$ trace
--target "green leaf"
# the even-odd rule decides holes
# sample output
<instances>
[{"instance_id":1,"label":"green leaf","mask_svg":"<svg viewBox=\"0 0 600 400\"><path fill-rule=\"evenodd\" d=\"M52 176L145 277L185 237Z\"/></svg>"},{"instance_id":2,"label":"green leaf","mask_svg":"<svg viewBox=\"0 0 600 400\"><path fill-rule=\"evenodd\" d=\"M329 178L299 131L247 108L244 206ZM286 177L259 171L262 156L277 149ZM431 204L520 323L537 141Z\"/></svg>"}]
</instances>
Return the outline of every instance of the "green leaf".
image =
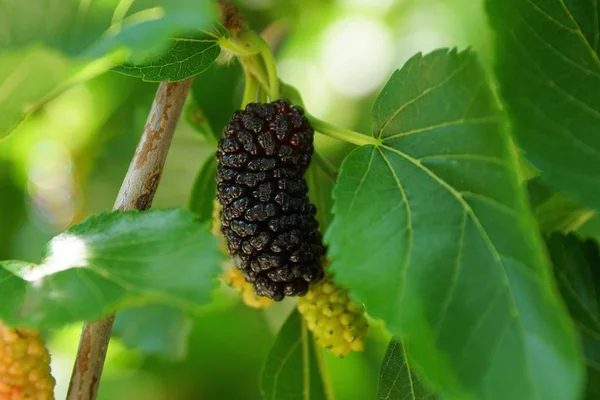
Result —
<instances>
[{"instance_id":1,"label":"green leaf","mask_svg":"<svg viewBox=\"0 0 600 400\"><path fill-rule=\"evenodd\" d=\"M572 199L565 195L555 191L542 184L540 178L534 178L527 183L527 187L531 205L542 233L561 232L566 233L577 230L581 227L595 215L594 211L581 206Z\"/></svg>"},{"instance_id":2,"label":"green leaf","mask_svg":"<svg viewBox=\"0 0 600 400\"><path fill-rule=\"evenodd\" d=\"M600 173L600 67L598 51L600 10L594 0L555 0L533 1L509 0L486 0L489 18L496 32L496 70L501 92L512 120L515 134L528 159L539 169L545 182L553 187L566 192L583 205L600 211Z\"/></svg>"},{"instance_id":3,"label":"green leaf","mask_svg":"<svg viewBox=\"0 0 600 400\"><path fill-rule=\"evenodd\" d=\"M179 37L172 39L172 43L167 51L158 58L151 61L138 64L127 63L116 67L112 70L131 76L138 77L145 81L155 82L166 81L179 81L198 74L206 70L216 59L220 53L220 47L215 36L204 34L190 35L186 37Z\"/></svg>"},{"instance_id":4,"label":"green leaf","mask_svg":"<svg viewBox=\"0 0 600 400\"><path fill-rule=\"evenodd\" d=\"M547 246L554 266L554 270L559 288L569 308L572 318L580 329L583 339L588 375L587 380L586 399L597 399L600 391L600 255L598 244L593 240L583 240L573 235L552 234L547 240Z\"/></svg>"},{"instance_id":5,"label":"green leaf","mask_svg":"<svg viewBox=\"0 0 600 400\"><path fill-rule=\"evenodd\" d=\"M124 62L139 63L149 59L154 59L167 49L173 37L186 37L207 27L216 19L216 3L210 0L145 0L113 2L109 5L103 0L93 0L85 2L85 6L78 0L51 1L41 0L31 0L26 3L13 1L0 3L0 47L4 53L0 61L0 103L0 137L7 135L14 126L28 114L37 110L69 88L86 81ZM206 67L216 50L214 48L202 54L200 64L193 66L179 64L177 72L165 67L165 71L177 77Z\"/></svg>"},{"instance_id":6,"label":"green leaf","mask_svg":"<svg viewBox=\"0 0 600 400\"><path fill-rule=\"evenodd\" d=\"M435 399L434 395L428 392L423 386L404 355L404 343L400 340L392 339L386 352L384 360L380 370L378 399L381 400L418 400Z\"/></svg>"},{"instance_id":7,"label":"green leaf","mask_svg":"<svg viewBox=\"0 0 600 400\"><path fill-rule=\"evenodd\" d=\"M446 398L507 399L575 399L582 381L579 345L565 309L555 289L538 233L516 173L516 161L485 76L473 53L439 50L425 56L415 55L402 69L394 73L375 102L373 113L374 138L381 140L381 145L367 145L354 150L344 161L334 193L334 220L326 234L332 270L340 284L350 288L354 296L364 303L371 316L385 320L392 333L410 340L409 356L432 384L439 387Z\"/></svg>"},{"instance_id":8,"label":"green leaf","mask_svg":"<svg viewBox=\"0 0 600 400\"><path fill-rule=\"evenodd\" d=\"M179 361L184 359L187 353L188 341L192 327L192 319L189 314L180 309L164 305L149 305L125 310L117 315L113 329L113 336L119 337L128 347L137 349L148 355L156 355L171 361Z\"/></svg>"},{"instance_id":9,"label":"green leaf","mask_svg":"<svg viewBox=\"0 0 600 400\"><path fill-rule=\"evenodd\" d=\"M198 130L210 139L214 139L216 143L222 136L223 129L227 124L233 112L239 108L242 99L243 87L243 74L238 62L234 62L228 65L220 65L214 64L206 71L194 79L191 90L194 106L201 111L203 120L199 121L196 119L193 124ZM203 125L206 121L208 124L208 129Z\"/></svg>"},{"instance_id":10,"label":"green leaf","mask_svg":"<svg viewBox=\"0 0 600 400\"><path fill-rule=\"evenodd\" d=\"M61 51L70 56L76 57L97 40L110 26L113 13L116 7L116 0L109 4L105 1L93 0L86 2L85 13L78 0L63 0L59 1L31 0L24 2L0 0L0 6L2 10L0 14L0 24L3 28L0 32L0 49L17 49L36 44L41 44Z\"/></svg>"},{"instance_id":11,"label":"green leaf","mask_svg":"<svg viewBox=\"0 0 600 400\"><path fill-rule=\"evenodd\" d=\"M115 9L112 24L98 41L85 52L85 56L96 58L120 48L126 48L131 51L129 61L135 64L142 63L168 49L172 38L185 37L192 33L206 28L217 19L217 5L213 1L207 0L136 0L126 12L122 13L118 5Z\"/></svg>"},{"instance_id":12,"label":"green leaf","mask_svg":"<svg viewBox=\"0 0 600 400\"><path fill-rule=\"evenodd\" d=\"M264 400L279 400L283 399L292 400L303 400L308 399L312 400L329 399L326 389L320 356L317 352L312 335L308 330L300 314L295 310L284 324L279 333L269 353L262 373L261 384L261 389Z\"/></svg>"},{"instance_id":13,"label":"green leaf","mask_svg":"<svg viewBox=\"0 0 600 400\"><path fill-rule=\"evenodd\" d=\"M191 191L188 208L199 216L200 221L212 221L213 206L216 198L216 157L212 156L206 159L195 180Z\"/></svg>"},{"instance_id":14,"label":"green leaf","mask_svg":"<svg viewBox=\"0 0 600 400\"><path fill-rule=\"evenodd\" d=\"M0 318L11 324L41 327L51 327L79 321L95 319L135 305L154 304L166 304L191 310L209 302L219 271L220 253L206 225L196 221L194 215L184 210L170 209L142 212L117 212L100 214L72 227L49 242L44 252L42 264L36 265L20 261L0 261L0 293L11 293L10 301L0 303Z\"/></svg>"}]
</instances>

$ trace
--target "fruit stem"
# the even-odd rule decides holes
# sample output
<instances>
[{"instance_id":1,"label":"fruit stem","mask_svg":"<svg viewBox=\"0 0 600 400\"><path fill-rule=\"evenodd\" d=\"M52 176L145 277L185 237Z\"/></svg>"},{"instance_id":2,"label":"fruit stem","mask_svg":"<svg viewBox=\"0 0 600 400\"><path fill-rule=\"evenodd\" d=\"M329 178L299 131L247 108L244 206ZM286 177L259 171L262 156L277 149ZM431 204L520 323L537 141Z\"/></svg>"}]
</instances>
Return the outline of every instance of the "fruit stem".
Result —
<instances>
[{"instance_id":1,"label":"fruit stem","mask_svg":"<svg viewBox=\"0 0 600 400\"><path fill-rule=\"evenodd\" d=\"M381 140L373 137L362 134L352 130L334 125L319 119L307 113L306 116L314 130L320 133L338 140L341 140L358 146L371 145L379 146L381 144Z\"/></svg>"},{"instance_id":2,"label":"fruit stem","mask_svg":"<svg viewBox=\"0 0 600 400\"><path fill-rule=\"evenodd\" d=\"M244 71L246 75L252 74L269 94L270 101L276 101L280 96L279 79L277 75L276 64L273 54L267 42L255 32L250 30L245 32L237 39L222 37L217 41L221 48L234 54L238 57L241 64L245 66ZM261 65L261 58L265 65ZM260 58L255 56L260 53Z\"/></svg>"},{"instance_id":3,"label":"fruit stem","mask_svg":"<svg viewBox=\"0 0 600 400\"><path fill-rule=\"evenodd\" d=\"M248 104L256 101L257 97L257 92L259 88L257 80L248 72L246 65L242 64L244 72L245 78L245 83L243 96L241 108L242 109Z\"/></svg>"},{"instance_id":4,"label":"fruit stem","mask_svg":"<svg viewBox=\"0 0 600 400\"><path fill-rule=\"evenodd\" d=\"M230 38L224 37L220 37L217 42L219 46L223 49L232 53L240 57L251 56L260 53L262 46L258 43L254 43L253 41L243 40L234 40Z\"/></svg>"},{"instance_id":5,"label":"fruit stem","mask_svg":"<svg viewBox=\"0 0 600 400\"><path fill-rule=\"evenodd\" d=\"M267 92L264 90L259 90L259 102L262 103L266 103L267 101Z\"/></svg>"},{"instance_id":6,"label":"fruit stem","mask_svg":"<svg viewBox=\"0 0 600 400\"><path fill-rule=\"evenodd\" d=\"M279 79L277 75L276 64L275 59L271 50L269 46L263 39L259 37L261 41L261 49L260 53L265 64L267 71L268 78L269 82L269 93L270 101L274 101L280 98L280 94L279 83Z\"/></svg>"},{"instance_id":7,"label":"fruit stem","mask_svg":"<svg viewBox=\"0 0 600 400\"><path fill-rule=\"evenodd\" d=\"M247 57L240 57L239 60L244 68L246 76L249 76L257 80L257 81L264 90L268 90L269 86L268 79L264 72L264 68L260 64L260 59L252 56Z\"/></svg>"}]
</instances>

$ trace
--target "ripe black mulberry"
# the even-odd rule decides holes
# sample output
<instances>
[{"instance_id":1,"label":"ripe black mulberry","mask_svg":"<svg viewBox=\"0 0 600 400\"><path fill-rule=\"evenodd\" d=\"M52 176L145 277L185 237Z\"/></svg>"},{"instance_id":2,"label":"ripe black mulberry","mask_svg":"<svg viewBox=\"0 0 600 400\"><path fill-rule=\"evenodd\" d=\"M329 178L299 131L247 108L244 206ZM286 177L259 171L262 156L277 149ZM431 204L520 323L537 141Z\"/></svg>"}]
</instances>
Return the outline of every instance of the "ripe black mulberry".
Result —
<instances>
[{"instance_id":1,"label":"ripe black mulberry","mask_svg":"<svg viewBox=\"0 0 600 400\"><path fill-rule=\"evenodd\" d=\"M322 262L325 251L315 215L317 209L309 202L308 189L304 176L309 165L313 151L313 131L301 108L292 105L282 99L268 104L250 104L242 111L236 111L224 131L224 136L219 142L217 154L217 197L221 207L221 230L226 240L228 250L247 281L252 283L256 294L279 301L285 296L301 296L307 293L309 284L323 278Z\"/></svg>"}]
</instances>

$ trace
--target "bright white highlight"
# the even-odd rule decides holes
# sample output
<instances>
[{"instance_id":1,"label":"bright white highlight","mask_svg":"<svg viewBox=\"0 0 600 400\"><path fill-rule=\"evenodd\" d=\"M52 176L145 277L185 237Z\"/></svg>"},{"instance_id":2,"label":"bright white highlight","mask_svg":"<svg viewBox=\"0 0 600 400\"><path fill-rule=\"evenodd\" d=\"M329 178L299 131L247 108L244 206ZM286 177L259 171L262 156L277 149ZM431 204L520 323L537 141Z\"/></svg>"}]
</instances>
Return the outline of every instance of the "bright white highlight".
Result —
<instances>
[{"instance_id":1,"label":"bright white highlight","mask_svg":"<svg viewBox=\"0 0 600 400\"><path fill-rule=\"evenodd\" d=\"M63 234L54 238L50 243L49 254L43 263L33 268L25 274L24 279L31 281L35 281L55 273L73 268L87 266L88 249L84 240L77 236L67 234Z\"/></svg>"},{"instance_id":2,"label":"bright white highlight","mask_svg":"<svg viewBox=\"0 0 600 400\"><path fill-rule=\"evenodd\" d=\"M350 17L338 21L331 25L325 32L321 52L321 66L332 87L342 94L349 97L361 97L370 93L379 87L389 75L394 57L394 45L391 33L384 25L375 19L363 17Z\"/></svg>"}]
</instances>

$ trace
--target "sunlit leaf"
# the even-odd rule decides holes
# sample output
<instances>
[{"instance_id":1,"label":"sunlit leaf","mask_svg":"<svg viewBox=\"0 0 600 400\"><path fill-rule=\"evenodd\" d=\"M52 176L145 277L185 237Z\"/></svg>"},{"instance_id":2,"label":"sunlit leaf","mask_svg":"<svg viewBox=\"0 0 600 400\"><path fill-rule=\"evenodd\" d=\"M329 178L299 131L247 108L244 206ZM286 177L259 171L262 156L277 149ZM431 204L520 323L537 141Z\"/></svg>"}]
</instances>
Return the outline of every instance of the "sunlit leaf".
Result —
<instances>
[{"instance_id":1,"label":"sunlit leaf","mask_svg":"<svg viewBox=\"0 0 600 400\"><path fill-rule=\"evenodd\" d=\"M511 398L576 399L582 382L582 369L577 338L554 286L538 233L516 173L516 160L496 108L486 77L472 53L441 50L425 56L417 55L391 77L375 103L373 113L373 135L382 144L363 146L353 151L344 161L335 190L334 220L326 236L332 261L331 268L339 282L350 289L374 317L385 319L391 332L410 340L409 357L446 398L506 399Z\"/></svg>"},{"instance_id":2,"label":"sunlit leaf","mask_svg":"<svg viewBox=\"0 0 600 400\"><path fill-rule=\"evenodd\" d=\"M541 1L501 0L486 0L490 20L496 32L496 70L501 93L513 122L514 132L529 161L541 170L541 176L548 185L566 192L583 205L600 211L600 173L600 76L600 60L598 49L600 34L599 18L600 12L596 1L586 0L545 0Z\"/></svg>"},{"instance_id":3,"label":"sunlit leaf","mask_svg":"<svg viewBox=\"0 0 600 400\"><path fill-rule=\"evenodd\" d=\"M411 367L405 357L404 345L401 340L392 339L386 352L384 360L380 370L378 400L394 400L398 399L411 400L424 400L435 399L435 396L427 391L423 386L415 372Z\"/></svg>"},{"instance_id":4,"label":"sunlit leaf","mask_svg":"<svg viewBox=\"0 0 600 400\"><path fill-rule=\"evenodd\" d=\"M217 4L209 0L137 0L127 9L122 9L118 6L114 8L111 24L97 41L85 51L84 55L88 57L98 57L120 48L126 48L131 51L129 61L135 64L142 63L168 49L172 42L172 38L183 37L188 37L190 33L198 33L203 29L208 28L217 18Z\"/></svg>"},{"instance_id":5,"label":"sunlit leaf","mask_svg":"<svg viewBox=\"0 0 600 400\"><path fill-rule=\"evenodd\" d=\"M55 1L33 0L26 2L8 1L0 2L0 48L3 52L0 61L0 138L6 135L27 114L39 109L58 95L73 86L86 81L126 61L137 64L157 57L168 48L174 37L191 37L212 24L216 18L216 2L209 0L140 0L133 2L94 0L83 2L76 0ZM200 72L207 67L218 54L218 49L213 43L212 47L194 55L188 63L171 55L172 65L165 65L160 73L151 68L142 70L149 79L157 79L165 74L172 75L174 79ZM190 45L176 45L177 51L185 49L185 58L191 56Z\"/></svg>"},{"instance_id":6,"label":"sunlit leaf","mask_svg":"<svg viewBox=\"0 0 600 400\"><path fill-rule=\"evenodd\" d=\"M40 46L32 46L24 49L4 51L0 59L0 139L24 117L24 107L34 102L48 93L69 75L71 65L69 60L59 52Z\"/></svg>"},{"instance_id":7,"label":"sunlit leaf","mask_svg":"<svg viewBox=\"0 0 600 400\"><path fill-rule=\"evenodd\" d=\"M315 400L324 400L329 399L323 377L322 365L316 350L314 341L298 311L294 311L282 327L268 356L263 371L261 381L261 391L265 400L295 399L300 400L310 399Z\"/></svg>"},{"instance_id":8,"label":"sunlit leaf","mask_svg":"<svg viewBox=\"0 0 600 400\"><path fill-rule=\"evenodd\" d=\"M0 318L12 324L42 327L57 326L77 321L94 319L131 306L156 303L169 305L191 310L210 301L219 268L220 255L213 237L205 224L200 224L191 213L181 210L172 209L141 212L117 212L100 214L72 227L51 240L45 250L42 263L37 265L20 261L0 261L0 293L10 293L10 300L0 302Z\"/></svg>"}]
</instances>

